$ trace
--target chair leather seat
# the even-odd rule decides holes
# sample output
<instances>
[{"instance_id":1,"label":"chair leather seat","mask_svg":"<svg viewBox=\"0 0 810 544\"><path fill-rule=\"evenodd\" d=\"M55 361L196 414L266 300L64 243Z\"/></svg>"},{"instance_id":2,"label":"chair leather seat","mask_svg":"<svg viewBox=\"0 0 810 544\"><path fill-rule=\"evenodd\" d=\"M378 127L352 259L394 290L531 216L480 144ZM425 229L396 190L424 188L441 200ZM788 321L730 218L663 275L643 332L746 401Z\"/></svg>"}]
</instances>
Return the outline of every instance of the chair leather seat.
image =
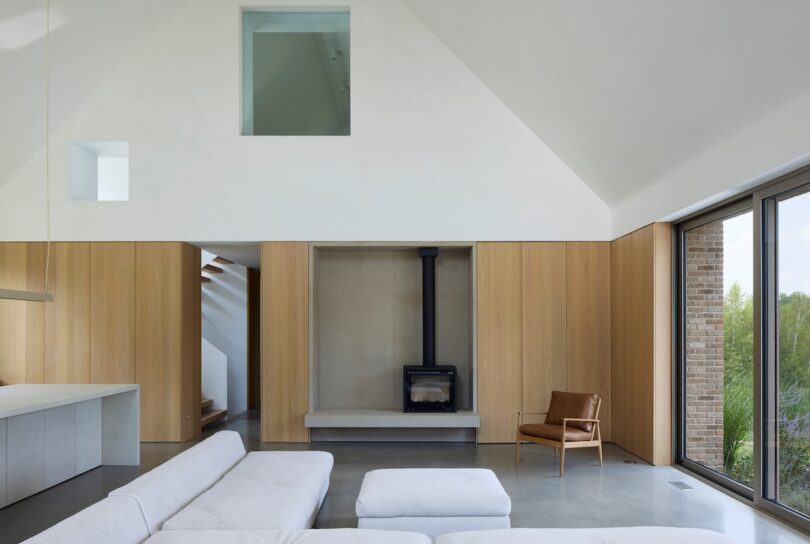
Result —
<instances>
[{"instance_id":1,"label":"chair leather seat","mask_svg":"<svg viewBox=\"0 0 810 544\"><path fill-rule=\"evenodd\" d=\"M536 424L525 424L520 426L520 432L523 434L556 441L562 441L563 431L563 425L543 424L538 423ZM565 439L568 442L583 441L588 441L592 439L592 433L569 425L566 426Z\"/></svg>"}]
</instances>

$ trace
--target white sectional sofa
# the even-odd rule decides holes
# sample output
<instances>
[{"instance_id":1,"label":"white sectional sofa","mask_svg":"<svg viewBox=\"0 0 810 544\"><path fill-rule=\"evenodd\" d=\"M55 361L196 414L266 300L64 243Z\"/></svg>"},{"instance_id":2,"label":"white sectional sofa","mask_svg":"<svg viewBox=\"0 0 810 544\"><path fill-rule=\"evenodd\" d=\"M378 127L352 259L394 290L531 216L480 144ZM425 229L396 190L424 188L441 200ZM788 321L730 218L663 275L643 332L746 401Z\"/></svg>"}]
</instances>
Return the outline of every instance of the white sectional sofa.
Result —
<instances>
[{"instance_id":1,"label":"white sectional sofa","mask_svg":"<svg viewBox=\"0 0 810 544\"><path fill-rule=\"evenodd\" d=\"M222 431L109 494L106 498L28 540L24 544L389 544L431 544L431 539L420 532L386 531L367 529L310 529L328 489L333 460L330 454L323 452L252 452L247 455L241 439L236 432ZM720 534L703 530L651 527L616 529L523 529L478 531L446 534L438 537L435 544L480 544L496 542L507 544L639 544L653 542L657 544L731 544L730 540Z\"/></svg>"}]
</instances>

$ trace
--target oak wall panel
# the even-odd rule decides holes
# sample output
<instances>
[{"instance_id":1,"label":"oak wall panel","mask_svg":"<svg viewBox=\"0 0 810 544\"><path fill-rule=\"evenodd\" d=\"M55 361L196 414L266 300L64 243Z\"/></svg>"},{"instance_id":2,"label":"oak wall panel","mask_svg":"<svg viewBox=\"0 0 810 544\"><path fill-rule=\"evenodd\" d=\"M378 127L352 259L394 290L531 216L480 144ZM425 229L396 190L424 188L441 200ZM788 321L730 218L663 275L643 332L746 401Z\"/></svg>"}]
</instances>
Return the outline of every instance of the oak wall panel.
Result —
<instances>
[{"instance_id":1,"label":"oak wall panel","mask_svg":"<svg viewBox=\"0 0 810 544\"><path fill-rule=\"evenodd\" d=\"M89 347L90 341L89 315L90 279L90 243L80 243L55 243L51 245L47 287L54 297L53 302L45 303L45 343L44 382L49 383L90 383Z\"/></svg>"},{"instance_id":2,"label":"oak wall panel","mask_svg":"<svg viewBox=\"0 0 810 544\"><path fill-rule=\"evenodd\" d=\"M35 302L0 300L0 385L19 383L38 383L44 381L44 304ZM44 243L0 243L0 286L11 289L39 291L44 290Z\"/></svg>"},{"instance_id":3,"label":"oak wall panel","mask_svg":"<svg viewBox=\"0 0 810 544\"><path fill-rule=\"evenodd\" d=\"M180 441L192 439L199 435L199 315L200 305L190 289L199 290L199 259L197 251L186 243L136 243L135 295L136 299L135 330L135 355L136 381L141 385L141 405L147 407L141 414L141 441ZM198 261L193 262L195 253Z\"/></svg>"},{"instance_id":4,"label":"oak wall panel","mask_svg":"<svg viewBox=\"0 0 810 544\"><path fill-rule=\"evenodd\" d=\"M481 417L481 427L478 432L478 441L482 443L514 442L518 410L522 410L522 265L522 243L504 243L496 242L477 244L477 276L478 410Z\"/></svg>"},{"instance_id":5,"label":"oak wall panel","mask_svg":"<svg viewBox=\"0 0 810 544\"><path fill-rule=\"evenodd\" d=\"M135 310L136 306L135 287L135 244L130 242L123 243L91 243L90 248L90 383L135 383L136 378L135 365Z\"/></svg>"},{"instance_id":6,"label":"oak wall panel","mask_svg":"<svg viewBox=\"0 0 810 544\"><path fill-rule=\"evenodd\" d=\"M614 442L649 462L658 465L671 464L671 268L672 264L671 225L657 222L611 242L613 323L612 337L613 353L611 386L613 403L612 421Z\"/></svg>"},{"instance_id":7,"label":"oak wall panel","mask_svg":"<svg viewBox=\"0 0 810 544\"><path fill-rule=\"evenodd\" d=\"M548 409L552 390L566 390L567 339L566 334L566 244L562 242L531 242L522 244L522 411L543 412ZM543 421L543 417L525 416L524 422Z\"/></svg>"},{"instance_id":8,"label":"oak wall panel","mask_svg":"<svg viewBox=\"0 0 810 544\"><path fill-rule=\"evenodd\" d=\"M307 242L264 242L261 247L262 270L261 278L261 387L262 441L277 442L309 442L309 431L304 425L304 418L309 408L309 362L308 357L309 297L309 247Z\"/></svg>"},{"instance_id":9,"label":"oak wall panel","mask_svg":"<svg viewBox=\"0 0 810 544\"><path fill-rule=\"evenodd\" d=\"M611 313L610 244L606 242L570 242L566 244L567 355L566 378L566 390L573 392L597 393L602 399L600 416L603 441L609 441L611 437L611 367Z\"/></svg>"}]
</instances>

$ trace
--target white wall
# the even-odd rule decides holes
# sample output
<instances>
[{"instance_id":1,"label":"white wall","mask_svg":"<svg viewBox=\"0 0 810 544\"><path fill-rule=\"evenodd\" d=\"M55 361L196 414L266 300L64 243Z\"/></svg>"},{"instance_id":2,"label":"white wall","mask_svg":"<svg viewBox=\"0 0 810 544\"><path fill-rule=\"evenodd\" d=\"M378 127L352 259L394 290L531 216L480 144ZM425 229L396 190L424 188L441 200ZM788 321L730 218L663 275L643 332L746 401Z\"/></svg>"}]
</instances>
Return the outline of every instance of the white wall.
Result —
<instances>
[{"instance_id":1,"label":"white wall","mask_svg":"<svg viewBox=\"0 0 810 544\"><path fill-rule=\"evenodd\" d=\"M204 338L201 338L201 400L205 400L209 399L213 401L212 408L218 410L228 408L228 361L227 356Z\"/></svg>"},{"instance_id":2,"label":"white wall","mask_svg":"<svg viewBox=\"0 0 810 544\"><path fill-rule=\"evenodd\" d=\"M202 337L227 356L227 406L229 418L238 415L247 409L247 268L237 264L215 264L224 270L222 274L208 274L212 283L202 283ZM203 263L208 263L204 254L201 259Z\"/></svg>"},{"instance_id":3,"label":"white wall","mask_svg":"<svg viewBox=\"0 0 810 544\"><path fill-rule=\"evenodd\" d=\"M601 240L610 238L610 212L607 206L397 0L312 0L313 6L335 3L351 5L352 135L348 137L240 137L239 0L143 1L51 0L65 22L51 35L52 131L50 158L53 238L69 240ZM7 176L0 179L0 240L34 240L46 237L42 146L0 156ZM73 202L68 199L68 147L69 141L117 140L130 142L130 202ZM42 39L11 52L10 57L27 56L32 62L13 62L15 88L38 90L43 82ZM20 139L35 140L43 129L36 105L29 107L31 122L22 113L0 130L22 132ZM20 101L24 95L0 85L0 103ZM11 1L16 10L41 7L42 2ZM304 5L310 1L268 0L261 4Z\"/></svg>"},{"instance_id":4,"label":"white wall","mask_svg":"<svg viewBox=\"0 0 810 544\"><path fill-rule=\"evenodd\" d=\"M613 207L612 214L612 230L614 239L657 220L674 220L810 163L808 144L810 140L810 96L805 95L782 105L778 108L743 126L735 133L693 157L679 168Z\"/></svg>"}]
</instances>

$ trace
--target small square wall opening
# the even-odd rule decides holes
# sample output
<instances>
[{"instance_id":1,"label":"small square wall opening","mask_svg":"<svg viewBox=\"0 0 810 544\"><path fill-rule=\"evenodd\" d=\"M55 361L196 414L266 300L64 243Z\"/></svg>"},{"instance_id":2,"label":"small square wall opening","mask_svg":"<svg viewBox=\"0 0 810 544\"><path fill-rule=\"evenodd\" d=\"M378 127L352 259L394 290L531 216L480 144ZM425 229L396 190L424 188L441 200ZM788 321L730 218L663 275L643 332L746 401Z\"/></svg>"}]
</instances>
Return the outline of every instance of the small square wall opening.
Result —
<instances>
[{"instance_id":1,"label":"small square wall opening","mask_svg":"<svg viewBox=\"0 0 810 544\"><path fill-rule=\"evenodd\" d=\"M71 200L106 201L129 201L129 142L111 141L96 141L94 142L75 142L70 144L70 188Z\"/></svg>"}]
</instances>

